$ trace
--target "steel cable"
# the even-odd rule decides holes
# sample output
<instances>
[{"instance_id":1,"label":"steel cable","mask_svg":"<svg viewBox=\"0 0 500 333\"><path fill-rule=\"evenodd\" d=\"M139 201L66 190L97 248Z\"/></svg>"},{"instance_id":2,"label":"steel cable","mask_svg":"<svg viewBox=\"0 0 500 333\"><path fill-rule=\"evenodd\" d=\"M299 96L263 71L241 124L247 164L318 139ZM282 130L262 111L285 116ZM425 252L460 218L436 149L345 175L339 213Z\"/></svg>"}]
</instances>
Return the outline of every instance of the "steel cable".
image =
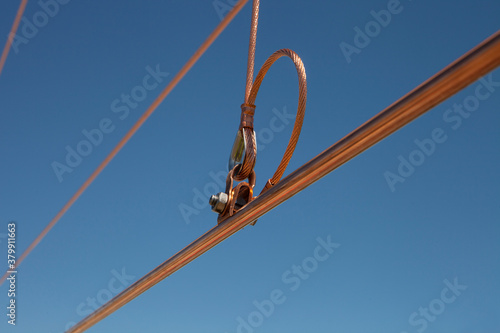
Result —
<instances>
[{"instance_id":1,"label":"steel cable","mask_svg":"<svg viewBox=\"0 0 500 333\"><path fill-rule=\"evenodd\" d=\"M303 63L299 56L294 51L287 49L281 49L272 54L263 65L256 77L251 90L248 103L254 105L261 84L270 67L273 65L276 60L284 56L288 56L292 60L295 65L298 76L299 86L299 95L297 113L293 130L288 144L282 159L272 178L268 180L267 184L263 190L264 191L277 183L283 175L292 156L299 138L304 118L307 99L307 84L305 68Z\"/></svg>"},{"instance_id":2,"label":"steel cable","mask_svg":"<svg viewBox=\"0 0 500 333\"><path fill-rule=\"evenodd\" d=\"M248 54L247 69L246 83L245 96L245 103L248 103L248 100L250 93L253 81L254 68L255 58L256 45L257 31L259 15L259 11L260 1L258 0L253 0L252 12L251 25Z\"/></svg>"},{"instance_id":3,"label":"steel cable","mask_svg":"<svg viewBox=\"0 0 500 333\"><path fill-rule=\"evenodd\" d=\"M245 100L242 106L242 120L240 124L240 130L242 130L245 142L245 155L240 167L234 175L234 180L241 181L247 178L251 173L255 165L257 152L257 144L254 130L253 129L253 117L255 109L255 100L262 81L269 69L276 60L283 56L287 56L294 62L297 72L299 80L299 99L296 118L290 139L282 159L272 178L269 179L261 193L265 191L274 185L280 180L284 173L292 156L299 138L304 117L307 98L307 84L305 68L301 59L294 51L287 49L278 50L269 57L261 68L254 82L252 83L253 79L255 56L257 31L260 5L259 0L253 0L253 6L251 24L248 55ZM245 118L244 116L245 112L252 116Z\"/></svg>"},{"instance_id":4,"label":"steel cable","mask_svg":"<svg viewBox=\"0 0 500 333\"><path fill-rule=\"evenodd\" d=\"M259 16L260 0L253 0L252 9L252 14L250 32L248 52L247 69L244 104L248 104L248 98L249 98L253 82L254 69L256 45L258 22ZM242 128L244 139L246 144L245 148L247 152L238 171L235 175L234 180L241 181L247 178L253 170L256 161L257 145L255 134L253 128L247 128L249 127Z\"/></svg>"}]
</instances>

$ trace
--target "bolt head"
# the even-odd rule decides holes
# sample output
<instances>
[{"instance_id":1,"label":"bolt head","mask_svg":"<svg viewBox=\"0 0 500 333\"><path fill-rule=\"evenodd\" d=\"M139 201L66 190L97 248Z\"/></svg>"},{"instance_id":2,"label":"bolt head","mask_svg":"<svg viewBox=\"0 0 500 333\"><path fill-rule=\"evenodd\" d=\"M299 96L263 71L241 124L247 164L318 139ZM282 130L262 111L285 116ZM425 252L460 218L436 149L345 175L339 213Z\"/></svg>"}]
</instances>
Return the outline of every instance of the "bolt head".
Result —
<instances>
[{"instance_id":1,"label":"bolt head","mask_svg":"<svg viewBox=\"0 0 500 333\"><path fill-rule=\"evenodd\" d=\"M209 204L210 204L213 211L219 214L223 212L227 204L228 200L228 196L225 192L221 192L219 193L211 196L209 200Z\"/></svg>"}]
</instances>

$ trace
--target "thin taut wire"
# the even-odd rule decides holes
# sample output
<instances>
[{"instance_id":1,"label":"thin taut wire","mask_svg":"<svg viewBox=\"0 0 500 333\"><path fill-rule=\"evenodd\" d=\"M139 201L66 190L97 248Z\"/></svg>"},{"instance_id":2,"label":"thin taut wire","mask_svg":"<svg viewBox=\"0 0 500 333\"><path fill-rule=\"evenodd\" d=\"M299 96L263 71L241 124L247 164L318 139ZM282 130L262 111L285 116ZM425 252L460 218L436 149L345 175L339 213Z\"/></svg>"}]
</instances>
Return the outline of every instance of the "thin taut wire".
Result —
<instances>
[{"instance_id":1,"label":"thin taut wire","mask_svg":"<svg viewBox=\"0 0 500 333\"><path fill-rule=\"evenodd\" d=\"M248 100L252 86L253 82L254 69L255 57L256 46L257 32L259 13L259 9L260 1L258 0L253 0L252 14L250 35L249 42L248 56L247 67L246 86L245 95L245 103L248 103Z\"/></svg>"},{"instance_id":2,"label":"thin taut wire","mask_svg":"<svg viewBox=\"0 0 500 333\"><path fill-rule=\"evenodd\" d=\"M203 54L238 13L249 0L240 0L219 24L177 74L127 133L113 149L104 160L56 215L22 254L18 259L16 263L16 269L21 263L40 242L81 195L90 185L130 139L151 115ZM9 275L7 272L0 280L0 285Z\"/></svg>"},{"instance_id":3,"label":"thin taut wire","mask_svg":"<svg viewBox=\"0 0 500 333\"><path fill-rule=\"evenodd\" d=\"M10 50L14 37L16 34L21 19L26 7L28 0L22 0L19 7L13 24L11 30L9 34L0 59L0 76L1 74Z\"/></svg>"}]
</instances>

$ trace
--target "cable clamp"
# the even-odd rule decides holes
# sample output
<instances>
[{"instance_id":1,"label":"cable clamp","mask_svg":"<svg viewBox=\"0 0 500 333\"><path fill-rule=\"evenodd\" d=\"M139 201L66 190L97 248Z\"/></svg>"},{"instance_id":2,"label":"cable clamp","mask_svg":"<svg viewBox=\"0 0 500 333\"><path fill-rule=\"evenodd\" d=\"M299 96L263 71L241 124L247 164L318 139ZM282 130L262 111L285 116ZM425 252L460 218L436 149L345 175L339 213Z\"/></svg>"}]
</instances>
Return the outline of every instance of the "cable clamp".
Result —
<instances>
[{"instance_id":1,"label":"cable clamp","mask_svg":"<svg viewBox=\"0 0 500 333\"><path fill-rule=\"evenodd\" d=\"M230 171L226 179L226 188L225 192L222 192L215 195L212 195L209 201L213 211L217 212L219 215L217 220L218 224L236 213L243 208L243 207L254 199L253 195L253 191L255 184L256 176L253 170L248 178L248 182L241 182L233 188L233 178L235 174L242 165L238 165Z\"/></svg>"}]
</instances>

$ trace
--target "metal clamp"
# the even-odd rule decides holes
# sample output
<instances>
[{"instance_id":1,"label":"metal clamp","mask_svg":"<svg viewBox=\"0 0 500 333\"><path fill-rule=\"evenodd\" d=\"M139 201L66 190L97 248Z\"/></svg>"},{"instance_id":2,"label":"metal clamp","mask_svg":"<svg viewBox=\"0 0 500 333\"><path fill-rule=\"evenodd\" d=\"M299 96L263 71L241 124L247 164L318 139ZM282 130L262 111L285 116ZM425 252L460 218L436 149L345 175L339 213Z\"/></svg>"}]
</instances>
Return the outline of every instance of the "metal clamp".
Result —
<instances>
[{"instance_id":1,"label":"metal clamp","mask_svg":"<svg viewBox=\"0 0 500 333\"><path fill-rule=\"evenodd\" d=\"M253 122L255 110L255 105L249 104L242 104L241 107L242 111L241 114L240 125L229 157L228 166L228 171L233 170L238 165L242 166L234 172L233 178L238 181L241 181L249 177L255 165L256 160L257 148L256 135L253 126Z\"/></svg>"},{"instance_id":2,"label":"metal clamp","mask_svg":"<svg viewBox=\"0 0 500 333\"><path fill-rule=\"evenodd\" d=\"M228 164L228 171L230 171L234 169L238 164L242 164L243 160L243 158L246 154L246 144L244 138L243 131L242 129L238 129L230 154Z\"/></svg>"},{"instance_id":3,"label":"metal clamp","mask_svg":"<svg viewBox=\"0 0 500 333\"><path fill-rule=\"evenodd\" d=\"M255 184L256 176L253 170L248 178L248 182L241 182L233 188L233 178L235 174L242 165L236 165L228 174L226 181L226 191L211 196L209 201L213 211L219 213L217 222L220 223L237 212L254 199L253 195L253 191Z\"/></svg>"}]
</instances>

